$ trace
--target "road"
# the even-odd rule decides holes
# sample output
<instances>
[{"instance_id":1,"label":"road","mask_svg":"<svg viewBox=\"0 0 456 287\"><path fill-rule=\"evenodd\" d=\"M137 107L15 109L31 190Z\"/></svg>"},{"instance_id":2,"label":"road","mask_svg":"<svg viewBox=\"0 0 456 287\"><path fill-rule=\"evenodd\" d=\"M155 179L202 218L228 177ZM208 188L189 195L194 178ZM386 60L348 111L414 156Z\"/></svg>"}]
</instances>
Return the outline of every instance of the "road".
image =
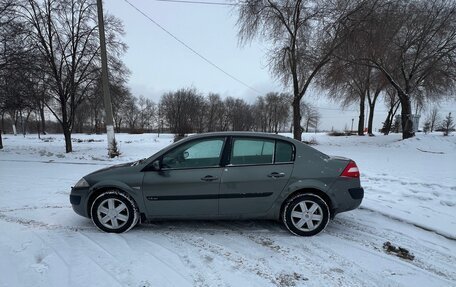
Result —
<instances>
[{"instance_id":1,"label":"road","mask_svg":"<svg viewBox=\"0 0 456 287\"><path fill-rule=\"evenodd\" d=\"M9 161L0 163L0 254L0 286L225 286L456 286L456 241L376 211L363 208L337 216L320 235L309 238L302 238L290 235L278 222L268 221L168 221L143 224L127 233L119 235L100 233L90 221L75 214L68 202L69 187L83 174L104 166L61 163ZM381 246L387 241L408 249L415 255L415 260L409 261L385 252Z\"/></svg>"}]
</instances>

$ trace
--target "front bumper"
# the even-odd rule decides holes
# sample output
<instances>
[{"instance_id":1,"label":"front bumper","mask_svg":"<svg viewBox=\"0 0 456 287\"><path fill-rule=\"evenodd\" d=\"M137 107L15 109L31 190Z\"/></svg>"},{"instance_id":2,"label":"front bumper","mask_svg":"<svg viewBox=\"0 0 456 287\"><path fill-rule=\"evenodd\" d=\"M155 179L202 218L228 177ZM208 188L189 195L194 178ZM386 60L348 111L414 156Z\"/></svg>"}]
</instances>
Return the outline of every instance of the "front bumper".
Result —
<instances>
[{"instance_id":1,"label":"front bumper","mask_svg":"<svg viewBox=\"0 0 456 287\"><path fill-rule=\"evenodd\" d=\"M87 203L89 194L89 188L75 188L73 187L70 193L70 202L72 205L73 210L79 215L86 217L90 217L88 213Z\"/></svg>"}]
</instances>

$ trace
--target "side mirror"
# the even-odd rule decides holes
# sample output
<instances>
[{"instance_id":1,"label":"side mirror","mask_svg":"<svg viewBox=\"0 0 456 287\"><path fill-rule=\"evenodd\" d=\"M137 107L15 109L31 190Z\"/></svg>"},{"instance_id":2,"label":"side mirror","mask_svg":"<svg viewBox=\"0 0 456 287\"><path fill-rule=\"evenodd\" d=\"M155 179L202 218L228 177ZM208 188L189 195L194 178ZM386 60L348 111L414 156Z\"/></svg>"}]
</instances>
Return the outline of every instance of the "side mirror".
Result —
<instances>
[{"instance_id":1,"label":"side mirror","mask_svg":"<svg viewBox=\"0 0 456 287\"><path fill-rule=\"evenodd\" d=\"M152 166L155 171L159 171L161 168L160 164L160 160L156 160L152 162Z\"/></svg>"}]
</instances>

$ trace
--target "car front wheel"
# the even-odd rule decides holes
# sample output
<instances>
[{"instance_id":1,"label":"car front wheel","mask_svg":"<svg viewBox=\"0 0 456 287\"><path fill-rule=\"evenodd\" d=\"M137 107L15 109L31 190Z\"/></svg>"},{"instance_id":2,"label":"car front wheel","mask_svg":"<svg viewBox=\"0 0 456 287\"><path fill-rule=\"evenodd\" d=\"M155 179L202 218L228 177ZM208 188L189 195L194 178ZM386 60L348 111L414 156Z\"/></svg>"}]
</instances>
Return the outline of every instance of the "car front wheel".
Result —
<instances>
[{"instance_id":1,"label":"car front wheel","mask_svg":"<svg viewBox=\"0 0 456 287\"><path fill-rule=\"evenodd\" d=\"M91 208L91 217L93 222L100 230L111 233L118 233L127 232L137 224L139 220L139 212L135 202L130 196L122 192L113 190L105 192L98 196L93 202Z\"/></svg>"},{"instance_id":2,"label":"car front wheel","mask_svg":"<svg viewBox=\"0 0 456 287\"><path fill-rule=\"evenodd\" d=\"M318 196L313 194L299 194L289 199L285 204L282 216L282 220L287 229L293 234L301 236L313 236L324 230L329 221L329 210L328 206L324 200Z\"/></svg>"}]
</instances>

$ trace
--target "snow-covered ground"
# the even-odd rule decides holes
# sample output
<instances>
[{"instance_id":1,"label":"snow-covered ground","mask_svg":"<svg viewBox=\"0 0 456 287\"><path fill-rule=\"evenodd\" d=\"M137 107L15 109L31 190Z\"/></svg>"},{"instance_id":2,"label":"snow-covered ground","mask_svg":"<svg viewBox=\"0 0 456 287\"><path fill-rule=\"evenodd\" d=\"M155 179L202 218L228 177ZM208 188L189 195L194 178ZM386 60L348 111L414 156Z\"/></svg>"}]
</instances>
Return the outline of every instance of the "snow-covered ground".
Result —
<instances>
[{"instance_id":1,"label":"snow-covered ground","mask_svg":"<svg viewBox=\"0 0 456 287\"><path fill-rule=\"evenodd\" d=\"M305 134L305 140L315 138L318 143L316 148L328 154L350 157L356 161L362 173L362 183L366 191L364 201L359 209L338 215L319 236L302 238L290 235L279 223L266 221L179 221L144 224L125 234L116 235L99 232L90 221L77 215L72 211L68 197L70 188L81 176L105 166L146 157L172 142L172 136L151 134L137 135L118 134L117 139L123 156L113 160L107 159L105 136L74 134L74 153L65 154L62 135L46 135L40 140L35 136L4 136L4 149L0 151L0 286L452 286L456 286L456 136L444 137L439 134L421 135L402 142L399 135L367 137L330 137L324 134ZM410 261L385 253L382 247L385 240L408 249L415 255L415 260Z\"/></svg>"}]
</instances>

